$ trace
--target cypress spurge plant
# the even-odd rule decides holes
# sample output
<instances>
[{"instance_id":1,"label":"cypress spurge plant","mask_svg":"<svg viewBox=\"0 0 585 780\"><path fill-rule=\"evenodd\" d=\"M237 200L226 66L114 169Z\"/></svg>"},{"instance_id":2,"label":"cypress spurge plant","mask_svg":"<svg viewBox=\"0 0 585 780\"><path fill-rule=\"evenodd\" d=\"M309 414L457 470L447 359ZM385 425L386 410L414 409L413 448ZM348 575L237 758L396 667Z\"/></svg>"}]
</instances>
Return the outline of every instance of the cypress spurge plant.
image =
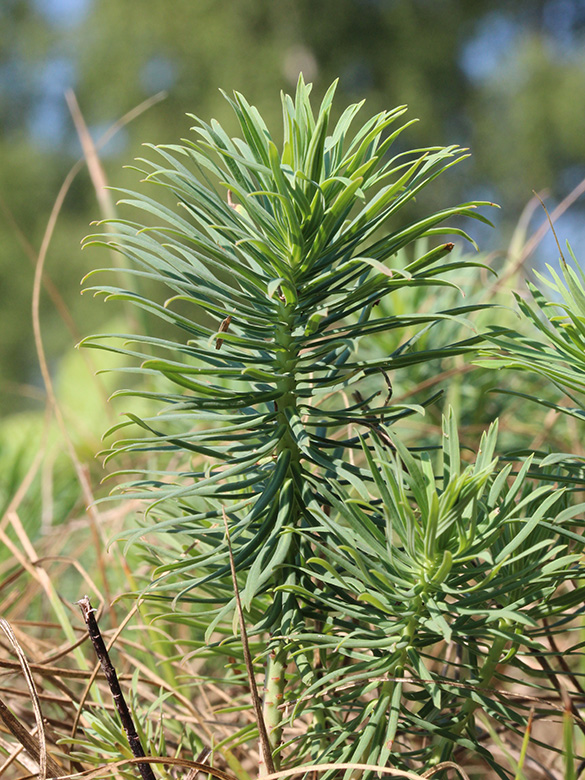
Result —
<instances>
[{"instance_id":1,"label":"cypress spurge plant","mask_svg":"<svg viewBox=\"0 0 585 780\"><path fill-rule=\"evenodd\" d=\"M540 286L527 282L530 299L514 292L523 326L529 323L531 328L524 327L522 332L493 327L489 340L501 350L486 362L486 366L511 368L517 371L530 371L545 377L568 398L570 404L560 405L526 393L520 397L582 420L585 406L582 399L585 385L585 272L567 243L567 249L571 262L567 261L561 251L558 270L547 264L547 275L535 271Z\"/></svg>"},{"instance_id":2,"label":"cypress spurge plant","mask_svg":"<svg viewBox=\"0 0 585 780\"><path fill-rule=\"evenodd\" d=\"M419 677L428 678L422 649L460 635L452 627L451 589L438 598L436 583L462 584L470 594L489 578L481 547L493 539L497 501L505 501L508 474L495 478L496 465L486 454L471 471L451 472L435 484L430 461L421 473L412 455L394 439L396 423L436 400L430 396L414 406L392 404L392 377L421 363L475 352L481 338L471 330L467 339L417 348L417 335L444 319L464 319L474 305L424 313L380 314L377 303L410 287L454 286L452 273L473 264L462 255L450 261L453 244L440 239L444 233L466 236L460 228L447 226L450 218L479 217L476 203L459 204L408 222L403 211L425 187L466 154L456 147L394 151L405 108L380 113L352 132L360 104L349 106L335 124L330 121L335 85L328 90L315 115L302 77L294 98L282 96L284 139L279 149L256 109L237 93L229 100L239 123L238 137L232 137L216 122L196 121L193 138L180 145L150 147L155 161L139 161L146 183L162 187L162 199L125 191L122 202L146 221L110 220L107 236L91 236L89 243L106 245L123 254L136 281L134 290L102 285L90 289L145 309L165 326L143 334L90 337L85 344L121 352L134 362L127 370L148 380L143 386L118 393L150 398L159 413L143 419L131 414L116 429L131 427L130 438L118 438L108 455L151 452L151 469L128 487L129 495L150 500L144 523L126 534L156 566L142 596L170 606L166 615L194 627L194 644L241 659L241 648L232 628L235 602L223 516L227 517L233 560L255 653L265 663L264 712L276 768L282 760L376 759L401 765L442 758L473 728L473 713L512 633L513 610L494 613L498 650L488 651L487 669L470 639L470 682L479 686L478 698L466 697L455 721L445 727L440 683L430 682L405 699L400 679L409 663ZM393 353L367 362L360 358L360 343L392 329L406 335ZM379 672L387 678L330 700L322 692L352 672L367 678ZM283 729L292 717L280 704L298 700L305 736L283 744ZM372 451L394 464L381 470L399 474L385 487ZM468 595L473 610L460 614L457 630L473 632L475 601ZM409 748L396 735L415 724L418 729ZM500 571L509 557L505 543L491 565ZM400 600L410 605L404 618L391 629ZM395 591L377 593L383 586L387 576L398 577ZM451 564L456 558L466 571L447 581ZM417 255L414 242L425 238L431 248ZM417 560L422 545L424 556L409 577L405 570ZM487 518L482 526L474 515L480 504ZM396 262L399 251L410 254L406 264ZM427 728L432 742L416 743ZM501 517L519 522L512 509ZM406 508L419 501L420 515ZM390 514L397 523L385 532ZM486 490L493 502L481 505Z\"/></svg>"},{"instance_id":3,"label":"cypress spurge plant","mask_svg":"<svg viewBox=\"0 0 585 780\"><path fill-rule=\"evenodd\" d=\"M334 513L316 509L329 533L328 549L306 563L315 576L320 572L319 587L300 595L324 604L332 616L333 629L327 635L306 631L296 642L332 651L330 667L310 686L297 706L296 717L316 696L325 702L333 741L327 750L338 760L368 761L411 768L421 762L426 766L452 758L455 749L470 749L483 756L502 777L507 774L485 747L475 719L478 712L495 720L509 734L521 735L531 709L537 718L549 717L563 708L554 692L557 645L548 643L557 633L567 631L585 594L582 537L575 531L583 528L583 504L572 503L565 491L531 479L532 458L528 458L515 474L511 463L502 467L495 456L497 424L482 436L475 462L464 464L452 412L443 421L442 454L436 467L427 452L416 458L397 438L393 452L376 440L365 452L375 483L372 499L330 497ZM525 698L506 692L519 683L534 692ZM361 708L374 687L377 695ZM350 711L351 719L338 716Z\"/></svg>"}]
</instances>

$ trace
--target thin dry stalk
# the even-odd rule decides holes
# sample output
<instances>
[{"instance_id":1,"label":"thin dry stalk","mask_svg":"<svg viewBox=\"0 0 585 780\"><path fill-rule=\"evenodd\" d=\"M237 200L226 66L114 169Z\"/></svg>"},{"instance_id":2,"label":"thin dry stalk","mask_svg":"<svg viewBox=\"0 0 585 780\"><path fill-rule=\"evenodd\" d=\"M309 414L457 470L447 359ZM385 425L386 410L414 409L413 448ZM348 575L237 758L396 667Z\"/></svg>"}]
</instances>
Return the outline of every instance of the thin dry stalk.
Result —
<instances>
[{"instance_id":1,"label":"thin dry stalk","mask_svg":"<svg viewBox=\"0 0 585 780\"><path fill-rule=\"evenodd\" d=\"M39 738L38 743L29 735L27 731L13 715L3 702L0 711L2 718L11 732L19 741L27 751L38 763L40 780L46 780L48 771L54 777L61 777L62 769L59 765L47 752L45 729L39 698L34 680L26 657L9 623L4 619L0 617L0 627L4 632L18 657L21 668L29 691L30 699L32 703Z\"/></svg>"},{"instance_id":2,"label":"thin dry stalk","mask_svg":"<svg viewBox=\"0 0 585 780\"><path fill-rule=\"evenodd\" d=\"M559 203L559 204L551 213L549 218L544 220L526 243L518 255L516 259L502 274L494 284L487 294L490 295L502 289L523 267L526 261L534 252L556 220L564 214L578 199L585 191L585 178ZM527 212L532 206L537 201L531 201L527 208ZM536 199L541 201L540 196L535 194Z\"/></svg>"},{"instance_id":3,"label":"thin dry stalk","mask_svg":"<svg viewBox=\"0 0 585 780\"><path fill-rule=\"evenodd\" d=\"M0 747L8 754L5 760L0 766L0 777L4 777L5 773L11 765L16 762L22 766L30 773L32 777L35 777L38 771L38 765L28 754L22 745L18 745L18 747L14 747L13 743L1 737L0 738Z\"/></svg>"},{"instance_id":4,"label":"thin dry stalk","mask_svg":"<svg viewBox=\"0 0 585 780\"><path fill-rule=\"evenodd\" d=\"M54 411L57 423L63 435L68 452L75 469L86 503L104 586L107 589L107 580L103 554L104 541L100 537L99 514L93 505L94 498L86 471L79 460L67 428L60 408L57 402L43 344L40 322L40 295L47 253L62 206L73 181L83 166L84 158L81 158L70 170L61 187L52 208L37 258L33 285L32 306L32 321L36 350L49 404ZM98 148L107 142L123 126L164 97L164 93L159 93L138 106L111 127L98 142Z\"/></svg>"},{"instance_id":5,"label":"thin dry stalk","mask_svg":"<svg viewBox=\"0 0 585 780\"><path fill-rule=\"evenodd\" d=\"M82 712L87 700L100 668L100 662L95 667L79 700L76 713L71 730L71 737L74 738L78 728ZM137 607L135 605L118 628L113 636L108 643L106 650L107 653L111 648L122 631L136 611Z\"/></svg>"},{"instance_id":6,"label":"thin dry stalk","mask_svg":"<svg viewBox=\"0 0 585 780\"><path fill-rule=\"evenodd\" d=\"M0 528L2 531L9 522L9 517L11 513L16 511L27 494L42 463L44 456L52 414L51 404L47 404L43 424L43 430L36 454L27 472L11 500L0 522Z\"/></svg>"},{"instance_id":7,"label":"thin dry stalk","mask_svg":"<svg viewBox=\"0 0 585 780\"><path fill-rule=\"evenodd\" d=\"M67 90L65 96L80 142L102 216L106 223L105 228L108 233L113 229L107 222L116 218L116 210L114 202L108 189L107 179L99 158L97 147L92 138L87 126L73 90ZM114 265L120 268L123 267L120 254L112 250L110 252ZM134 281L130 274L124 274L124 280L129 289L133 289Z\"/></svg>"},{"instance_id":8,"label":"thin dry stalk","mask_svg":"<svg viewBox=\"0 0 585 780\"><path fill-rule=\"evenodd\" d=\"M75 322L68 309L57 287L50 277L45 273L43 279L43 284L49 296L67 328L76 341L79 341L81 337L77 329ZM19 226L12 212L0 194L0 208L13 231L24 252L28 257L34 267L37 261L37 253Z\"/></svg>"},{"instance_id":9,"label":"thin dry stalk","mask_svg":"<svg viewBox=\"0 0 585 780\"><path fill-rule=\"evenodd\" d=\"M279 771L266 776L266 780L277 780L283 777L292 777L296 775L303 775L310 772L323 772L333 770L358 770L405 778L409 780L424 780L447 768L452 768L459 773L464 780L469 780L467 773L456 763L447 761L439 764L423 774L418 774L410 771L397 769L391 767L357 763L329 763L303 766ZM222 780L237 780L232 775L201 763L178 758L162 757L149 757L145 760L151 764L160 764L195 769ZM137 764L141 759L125 759L110 763L106 766L86 773L65 776L62 780L93 780L116 768L129 764Z\"/></svg>"},{"instance_id":10,"label":"thin dry stalk","mask_svg":"<svg viewBox=\"0 0 585 780\"><path fill-rule=\"evenodd\" d=\"M109 763L99 768L85 772L67 775L62 777L62 780L94 780L101 777L109 776L112 771L128 764L132 765L140 763L147 764L157 764L182 767L189 769L195 769L220 780L239 780L234 776L206 764L186 759L167 757L156 757L150 756L142 758L124 759ZM417 776L413 776L412 780L416 780Z\"/></svg>"},{"instance_id":11,"label":"thin dry stalk","mask_svg":"<svg viewBox=\"0 0 585 780\"><path fill-rule=\"evenodd\" d=\"M88 670L72 669L62 667L48 666L48 665L32 663L28 665L32 671L50 679L55 678L65 678L81 680L87 680L91 674ZM21 667L18 662L5 659L0 659L0 668L11 670L13 671L17 670Z\"/></svg>"},{"instance_id":12,"label":"thin dry stalk","mask_svg":"<svg viewBox=\"0 0 585 780\"><path fill-rule=\"evenodd\" d=\"M264 769L270 774L275 772L272 756L272 751L263 714L261 701L258 693L245 623L238 586L226 513L224 508L222 513L228 545L231 572L240 627L243 652L258 729L261 752L261 761Z\"/></svg>"},{"instance_id":13,"label":"thin dry stalk","mask_svg":"<svg viewBox=\"0 0 585 780\"><path fill-rule=\"evenodd\" d=\"M41 767L42 761L42 754L39 748L39 743L34 736L38 729L34 729L32 735L22 724L10 710L0 697L0 721L2 721L7 729L20 743L20 747L12 751L2 766L0 766L0 775L4 772L6 768L16 760L28 769L32 768L31 764L34 762L34 771L37 772L37 767ZM52 761L53 760L45 753L45 778L47 767L53 777L60 777L63 771L61 767ZM30 760L21 760L20 754L24 749L30 758Z\"/></svg>"},{"instance_id":14,"label":"thin dry stalk","mask_svg":"<svg viewBox=\"0 0 585 780\"><path fill-rule=\"evenodd\" d=\"M114 204L107 190L107 182L105 174L98 157L97 149L90 134L81 111L74 91L70 89L64 94L79 138L98 202L104 218L109 219L116 217Z\"/></svg>"},{"instance_id":15,"label":"thin dry stalk","mask_svg":"<svg viewBox=\"0 0 585 780\"><path fill-rule=\"evenodd\" d=\"M51 579L43 567L39 565L35 550L26 533L17 512L11 512L8 516L12 527L15 531L25 551L28 560L23 556L5 532L0 529L0 539L11 552L14 557L42 587L48 598L67 638L72 644L76 644L76 639L72 627L59 596ZM82 668L87 664L82 653L76 650L76 657Z\"/></svg>"},{"instance_id":16,"label":"thin dry stalk","mask_svg":"<svg viewBox=\"0 0 585 780\"><path fill-rule=\"evenodd\" d=\"M83 493L92 530L102 576L105 582L105 567L103 561L103 542L100 538L98 528L99 515L93 505L94 499L86 471L78 458L61 410L56 398L47 360L42 337L40 322L40 295L44 266L48 249L65 196L74 178L80 167L74 166L69 173L61 187L49 218L39 253L34 277L32 303L32 319L35 344L41 372L47 394L48 402L54 411L56 420L64 439L67 450L74 467Z\"/></svg>"},{"instance_id":17,"label":"thin dry stalk","mask_svg":"<svg viewBox=\"0 0 585 780\"><path fill-rule=\"evenodd\" d=\"M133 755L138 758L144 758L146 754L140 740L131 714L126 702L120 686L116 671L111 661L96 620L93 607L92 609L89 597L85 596L78 602L97 656L108 683ZM138 768L143 780L156 780L153 770L148 764L139 763Z\"/></svg>"}]
</instances>

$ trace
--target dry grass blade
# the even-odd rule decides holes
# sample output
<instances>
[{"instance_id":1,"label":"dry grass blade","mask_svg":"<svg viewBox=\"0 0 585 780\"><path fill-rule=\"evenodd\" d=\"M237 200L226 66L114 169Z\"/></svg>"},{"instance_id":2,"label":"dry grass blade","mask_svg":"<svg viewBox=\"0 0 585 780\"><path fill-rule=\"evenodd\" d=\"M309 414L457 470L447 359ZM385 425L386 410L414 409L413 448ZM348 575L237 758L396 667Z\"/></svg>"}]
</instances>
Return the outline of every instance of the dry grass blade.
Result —
<instances>
[{"instance_id":1,"label":"dry grass blade","mask_svg":"<svg viewBox=\"0 0 585 780\"><path fill-rule=\"evenodd\" d=\"M197 762L204 762L208 759L211 754L211 749L205 748L199 755L197 758ZM191 768L185 778L185 780L196 780L201 771L194 768Z\"/></svg>"},{"instance_id":2,"label":"dry grass blade","mask_svg":"<svg viewBox=\"0 0 585 780\"><path fill-rule=\"evenodd\" d=\"M83 152L84 157L91 179L103 220L106 222L105 227L106 232L112 232L113 226L109 223L116 218L116 207L109 191L106 175L98 155L98 149L89 131L73 90L68 90L65 95L69 109ZM123 270L124 265L120 253L110 249L113 265ZM129 290L134 290L134 278L129 274L124 274L124 280ZM110 594L107 594L108 600L112 601Z\"/></svg>"},{"instance_id":3,"label":"dry grass blade","mask_svg":"<svg viewBox=\"0 0 585 780\"><path fill-rule=\"evenodd\" d=\"M305 774L309 772L322 772L334 769L344 770L348 769L352 770L371 771L396 777L402 777L408 780L423 780L430 777L446 768L454 768L466 780L470 779L461 767L453 762L443 762L422 774L416 773L384 766L356 763L332 763L305 765L300 767L283 770L266 775L265 780L275 780L279 778ZM149 757L142 760L152 764L157 763L172 766L179 766L195 769L222 780L237 780L232 775L201 763L184 759L164 757ZM91 780L101 777L106 773L127 764L136 764L142 759L125 759L110 763L106 766L87 772L73 774L64 776L62 780Z\"/></svg>"},{"instance_id":4,"label":"dry grass blade","mask_svg":"<svg viewBox=\"0 0 585 780\"><path fill-rule=\"evenodd\" d=\"M46 744L46 738L40 702L35 683L25 655L10 625L4 618L0 618L0 627L4 632L18 657L29 692L33 707L38 733L38 745L25 729L6 707L2 704L2 719L13 727L8 726L14 735L39 764L41 780L46 780L48 770L54 778L62 775L62 768L48 754Z\"/></svg>"},{"instance_id":5,"label":"dry grass blade","mask_svg":"<svg viewBox=\"0 0 585 780\"><path fill-rule=\"evenodd\" d=\"M214 777L220 780L239 780L235 776L206 764L186 759L167 757L156 757L151 756L142 758L127 758L119 760L89 771L62 776L62 780L92 780L108 775L114 770L126 765L142 763L151 764L157 764L182 767L188 769L194 769L200 771L206 775ZM411 780L415 780L418 776L413 775Z\"/></svg>"},{"instance_id":6,"label":"dry grass blade","mask_svg":"<svg viewBox=\"0 0 585 780\"><path fill-rule=\"evenodd\" d=\"M25 655L10 625L4 618L0 618L0 627L4 632L18 657L29 692L33 707L39 738L39 743L38 754L41 780L46 780L47 774L47 757L46 738L39 698L33 678Z\"/></svg>"},{"instance_id":7,"label":"dry grass blade","mask_svg":"<svg viewBox=\"0 0 585 780\"><path fill-rule=\"evenodd\" d=\"M274 773L274 766L269 738L262 710L262 704L259 696L255 678L247 634L239 592L226 513L223 507L222 512L228 546L232 579L240 625L243 652L258 729L262 757L264 765L269 774Z\"/></svg>"},{"instance_id":8,"label":"dry grass blade","mask_svg":"<svg viewBox=\"0 0 585 780\"><path fill-rule=\"evenodd\" d=\"M76 451L66 426L61 409L58 405L43 343L40 321L40 297L44 266L49 245L54 231L55 225L66 195L74 178L81 166L74 166L70 171L59 192L48 221L36 264L33 286L32 307L32 320L35 344L41 373L47 394L48 402L54 411L56 420L65 442L71 461L74 466L83 494L96 543L98 542L98 514L93 505L93 495L87 474L77 455ZM102 561L101 544L95 544L98 552L98 561Z\"/></svg>"},{"instance_id":9,"label":"dry grass blade","mask_svg":"<svg viewBox=\"0 0 585 780\"><path fill-rule=\"evenodd\" d=\"M469 780L468 776L460 766L453 762L448 761L441 763L422 774L397 769L390 767L357 763L329 763L303 766L295 768L283 770L266 775L266 780L275 780L279 778L305 774L309 772L322 772L334 769L372 771L397 777L402 777L408 780L424 780L447 768L454 768L465 780ZM195 769L220 780L237 780L232 775L205 764L185 759L165 757L148 757L144 759L123 759L91 771L63 776L62 780L93 780L124 765L137 763L144 761L150 764L159 764L171 766L180 766L191 769Z\"/></svg>"},{"instance_id":10,"label":"dry grass blade","mask_svg":"<svg viewBox=\"0 0 585 780\"><path fill-rule=\"evenodd\" d=\"M69 619L58 593L49 575L39 563L38 557L21 521L17 512L10 512L8 516L12 527L22 545L27 557L23 556L16 546L4 531L0 529L0 539L10 551L14 557L33 578L37 580L44 590L65 634L72 645L76 644L77 640ZM88 668L84 656L77 649L76 656L82 668Z\"/></svg>"},{"instance_id":11,"label":"dry grass blade","mask_svg":"<svg viewBox=\"0 0 585 780\"><path fill-rule=\"evenodd\" d=\"M32 768L36 775L37 770L40 765L40 754L38 741L27 730L11 711L0 697L0 719L4 724L9 732L19 741L20 747L16 750L11 752L2 766L0 766L0 776L13 761L17 760L30 771ZM19 759L19 755L23 748L26 752L25 756ZM3 746L8 753L10 748L3 740ZM26 758L27 753L30 758Z\"/></svg>"},{"instance_id":12,"label":"dry grass blade","mask_svg":"<svg viewBox=\"0 0 585 780\"><path fill-rule=\"evenodd\" d=\"M522 259L523 261L532 254L538 245L542 240L552 225L585 191L585 179L583 179L561 202L543 222L525 246Z\"/></svg>"},{"instance_id":13,"label":"dry grass blade","mask_svg":"<svg viewBox=\"0 0 585 780\"><path fill-rule=\"evenodd\" d=\"M463 780L470 780L469 776L465 770L458 764L454 762L450 761L444 761L437 764L430 769L426 771L421 776L425 778L430 778L438 772L444 769L452 768L459 773Z\"/></svg>"},{"instance_id":14,"label":"dry grass blade","mask_svg":"<svg viewBox=\"0 0 585 780\"><path fill-rule=\"evenodd\" d=\"M115 218L115 208L107 189L107 182L105 174L99 160L96 147L90 134L80 109L75 94L72 90L67 90L65 96L82 148L101 211L105 218Z\"/></svg>"},{"instance_id":15,"label":"dry grass blade","mask_svg":"<svg viewBox=\"0 0 585 780\"><path fill-rule=\"evenodd\" d=\"M556 231L555 230L553 221L545 204L542 198L533 190L535 196L540 203L546 215L550 229L552 233L559 252L560 257L563 261L565 260Z\"/></svg>"},{"instance_id":16,"label":"dry grass blade","mask_svg":"<svg viewBox=\"0 0 585 780\"><path fill-rule=\"evenodd\" d=\"M0 523L0 529L3 530L6 525L10 520L10 513L15 512L26 495L31 486L44 458L46 445L52 416L52 408L48 403L45 413L43 424L43 430L36 454L28 470L9 503Z\"/></svg>"},{"instance_id":17,"label":"dry grass blade","mask_svg":"<svg viewBox=\"0 0 585 780\"><path fill-rule=\"evenodd\" d=\"M70 669L62 667L47 666L42 664L30 664L29 667L33 673L37 673L48 678L61 678L84 680L88 679L92 673L88 670ZM19 668L19 662L0 659L0 668L15 670Z\"/></svg>"},{"instance_id":18,"label":"dry grass blade","mask_svg":"<svg viewBox=\"0 0 585 780\"><path fill-rule=\"evenodd\" d=\"M77 341L81 338L74 320L57 286L47 274L44 274L43 283L47 292L56 308L62 320L71 334ZM3 213L23 251L28 256L34 268L37 261L37 255L34 248L20 227L10 209L0 194L0 212Z\"/></svg>"},{"instance_id":19,"label":"dry grass blade","mask_svg":"<svg viewBox=\"0 0 585 780\"><path fill-rule=\"evenodd\" d=\"M98 560L101 565L104 586L107 582L99 541L99 531L98 514L93 505L93 494L86 472L79 460L56 398L43 343L40 322L40 295L45 263L49 246L54 232L55 226L66 196L73 181L83 166L84 158L81 158L71 169L63 182L52 208L43 237L36 264L33 286L32 305L32 321L36 350L49 404L55 413L56 420L63 436L70 457L76 471L78 480L83 492L98 554ZM164 93L159 93L141 104L126 115L108 130L97 144L98 149L126 124L164 97Z\"/></svg>"},{"instance_id":20,"label":"dry grass blade","mask_svg":"<svg viewBox=\"0 0 585 780\"><path fill-rule=\"evenodd\" d=\"M17 762L30 772L30 777L40 778L39 768L41 760L38 743L34 736L38 731L35 727L30 733L7 707L5 703L0 699L0 719L20 744L16 749L6 740L0 738L0 746L9 754L0 768L0 777L4 777L5 772L12 763ZM48 775L47 780L63 777L65 770L47 753L46 767ZM26 780L25 777L19 780Z\"/></svg>"},{"instance_id":21,"label":"dry grass blade","mask_svg":"<svg viewBox=\"0 0 585 780\"><path fill-rule=\"evenodd\" d=\"M15 749L14 744L5 739L0 736L0 746L7 754L5 761L0 767L0 777L4 777L7 770L14 762L18 762L22 766L29 772L31 776L36 776L38 769L38 763L34 761L20 743ZM0 706L4 703L0 701Z\"/></svg>"},{"instance_id":22,"label":"dry grass blade","mask_svg":"<svg viewBox=\"0 0 585 780\"><path fill-rule=\"evenodd\" d=\"M294 768L279 771L266 776L263 780L278 780L278 778L287 777L303 774L310 772L321 772L335 769L344 770L348 769L350 770L373 771L382 774L388 774L392 776L407 778L409 780L419 780L430 777L446 768L453 768L460 773L464 780L469 780L468 776L462 768L454 762L446 761L438 764L425 772L421 774L385 766L356 763L329 763L310 765Z\"/></svg>"},{"instance_id":23,"label":"dry grass blade","mask_svg":"<svg viewBox=\"0 0 585 780\"><path fill-rule=\"evenodd\" d=\"M501 291L509 281L512 278L522 269L527 259L532 255L556 220L564 214L585 192L585 179L583 179L559 204L547 217L529 239L525 242L524 246L513 263L502 273L489 291L488 296L497 291ZM535 193L535 202L539 201L542 203L540 196Z\"/></svg>"}]
</instances>

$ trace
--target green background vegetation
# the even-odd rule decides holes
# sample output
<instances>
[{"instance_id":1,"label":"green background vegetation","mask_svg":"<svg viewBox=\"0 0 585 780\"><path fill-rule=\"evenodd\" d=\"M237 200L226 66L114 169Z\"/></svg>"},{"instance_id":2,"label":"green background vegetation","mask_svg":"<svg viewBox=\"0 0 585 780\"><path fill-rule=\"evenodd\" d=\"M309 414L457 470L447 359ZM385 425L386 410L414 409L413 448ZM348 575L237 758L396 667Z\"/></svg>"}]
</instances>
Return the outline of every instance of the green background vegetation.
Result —
<instances>
[{"instance_id":1,"label":"green background vegetation","mask_svg":"<svg viewBox=\"0 0 585 780\"><path fill-rule=\"evenodd\" d=\"M37 251L60 184L81 151L63 93L73 88L86 121L96 140L115 121L153 94L165 89L167 97L125 127L101 154L107 178L120 187L137 180L120 168L141 153L141 142L170 143L188 133L187 111L234 125L218 89L243 91L274 129L281 122L274 95L293 88L301 68L319 96L339 76L339 106L366 97L369 113L406 102L410 116L422 120L410 130L410 145L455 144L471 147L474 157L431 194L433 208L447 200L491 199L502 205L494 234L486 228L474 232L483 249L506 250L511 231L534 190L550 192L551 204L567 195L585 176L585 59L584 50L585 4L579 0L524 0L457 2L453 0L240 0L231 3L220 0L143 0L134 3L115 0L4 0L0 7L0 285L0 413L39 407L40 377L35 356L29 311L33 270L30 255ZM99 211L89 177L83 169L67 195L49 251L45 271L65 299L79 333L69 334L45 291L40 302L46 347L54 371L79 335L89 333L110 313L79 298L79 279L92 267L92 258L78 249ZM581 211L576 206L558 227L579 253ZM551 259L552 243L541 256Z\"/></svg>"}]
</instances>

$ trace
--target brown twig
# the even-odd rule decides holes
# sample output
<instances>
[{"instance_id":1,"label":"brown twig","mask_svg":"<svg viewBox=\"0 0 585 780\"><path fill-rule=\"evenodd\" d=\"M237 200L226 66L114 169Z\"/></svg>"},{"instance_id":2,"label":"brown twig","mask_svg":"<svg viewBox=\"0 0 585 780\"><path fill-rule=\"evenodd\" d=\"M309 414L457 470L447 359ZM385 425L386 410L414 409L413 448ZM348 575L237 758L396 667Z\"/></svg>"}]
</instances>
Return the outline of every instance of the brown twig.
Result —
<instances>
[{"instance_id":1,"label":"brown twig","mask_svg":"<svg viewBox=\"0 0 585 780\"><path fill-rule=\"evenodd\" d=\"M79 700L76 713L71 730L71 739L75 738L77 729L79 724L84 706L97 676L101 664L97 664L91 675ZM117 630L105 649L107 654L126 625L137 610L137 604L131 610ZM94 609L92 616L96 613Z\"/></svg>"},{"instance_id":2,"label":"brown twig","mask_svg":"<svg viewBox=\"0 0 585 780\"><path fill-rule=\"evenodd\" d=\"M66 101L76 129L82 148L84 156L100 208L104 219L112 219L116 217L115 208L107 188L107 182L105 173L99 159L98 151L85 122L73 89L68 89L65 94Z\"/></svg>"},{"instance_id":3,"label":"brown twig","mask_svg":"<svg viewBox=\"0 0 585 780\"><path fill-rule=\"evenodd\" d=\"M88 632L103 671L108 683L133 755L137 758L145 758L145 753L119 683L116 671L111 661L97 622L88 596L84 596L77 603L81 609ZM148 763L138 763L138 768L143 780L156 780L152 769Z\"/></svg>"},{"instance_id":4,"label":"brown twig","mask_svg":"<svg viewBox=\"0 0 585 780\"><path fill-rule=\"evenodd\" d=\"M262 705L255 680L253 666L240 596L238 586L229 530L225 508L221 508L224 522L229 553L231 573L240 625L243 652L258 729L262 757L268 774L273 774L275 770L269 738L262 710Z\"/></svg>"}]
</instances>

